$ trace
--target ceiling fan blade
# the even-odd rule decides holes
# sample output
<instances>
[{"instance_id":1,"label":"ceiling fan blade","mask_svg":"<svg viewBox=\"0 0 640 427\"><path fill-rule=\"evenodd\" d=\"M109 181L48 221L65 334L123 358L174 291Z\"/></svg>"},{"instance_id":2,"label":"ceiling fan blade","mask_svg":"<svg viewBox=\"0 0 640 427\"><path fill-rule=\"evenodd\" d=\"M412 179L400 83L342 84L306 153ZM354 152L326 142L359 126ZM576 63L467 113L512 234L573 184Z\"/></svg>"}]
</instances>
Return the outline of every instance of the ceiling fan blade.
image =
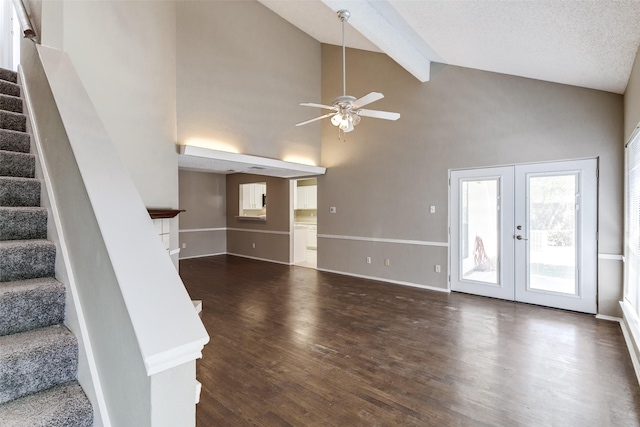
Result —
<instances>
[{"instance_id":1,"label":"ceiling fan blade","mask_svg":"<svg viewBox=\"0 0 640 427\"><path fill-rule=\"evenodd\" d=\"M317 117L309 120L298 123L294 126L300 126L305 125L312 122L316 121L332 116L336 114L334 111L333 113L329 113L322 116Z\"/></svg>"},{"instance_id":2,"label":"ceiling fan blade","mask_svg":"<svg viewBox=\"0 0 640 427\"><path fill-rule=\"evenodd\" d=\"M399 113L383 111L362 109L357 111L357 115L363 116L382 119L391 120L397 120L401 117Z\"/></svg>"},{"instance_id":3,"label":"ceiling fan blade","mask_svg":"<svg viewBox=\"0 0 640 427\"><path fill-rule=\"evenodd\" d=\"M352 108L357 109L361 107L376 101L385 97L384 96L383 94L378 92L372 92L352 102Z\"/></svg>"},{"instance_id":4,"label":"ceiling fan blade","mask_svg":"<svg viewBox=\"0 0 640 427\"><path fill-rule=\"evenodd\" d=\"M320 108L329 109L337 111L336 107L321 104L313 103L302 103L299 105L304 106Z\"/></svg>"}]
</instances>

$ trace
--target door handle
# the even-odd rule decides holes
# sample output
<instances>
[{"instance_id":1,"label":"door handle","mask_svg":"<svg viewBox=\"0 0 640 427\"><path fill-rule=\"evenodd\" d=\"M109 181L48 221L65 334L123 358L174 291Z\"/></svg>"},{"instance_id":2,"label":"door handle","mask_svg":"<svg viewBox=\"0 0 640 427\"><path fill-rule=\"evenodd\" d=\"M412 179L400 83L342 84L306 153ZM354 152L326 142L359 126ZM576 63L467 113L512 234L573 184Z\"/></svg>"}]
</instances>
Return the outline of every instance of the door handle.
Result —
<instances>
[{"instance_id":1,"label":"door handle","mask_svg":"<svg viewBox=\"0 0 640 427\"><path fill-rule=\"evenodd\" d=\"M525 238L524 238L520 235L516 235L518 236L515 236L517 240L529 240Z\"/></svg>"}]
</instances>

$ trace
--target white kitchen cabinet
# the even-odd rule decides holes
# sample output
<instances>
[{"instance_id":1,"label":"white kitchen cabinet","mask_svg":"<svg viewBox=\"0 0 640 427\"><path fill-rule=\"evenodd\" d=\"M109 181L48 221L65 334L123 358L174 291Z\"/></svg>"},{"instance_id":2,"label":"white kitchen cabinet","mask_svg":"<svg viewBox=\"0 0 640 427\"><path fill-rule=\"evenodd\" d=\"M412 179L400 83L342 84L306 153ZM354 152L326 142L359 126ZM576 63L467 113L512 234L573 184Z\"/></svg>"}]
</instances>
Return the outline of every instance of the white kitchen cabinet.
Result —
<instances>
[{"instance_id":1,"label":"white kitchen cabinet","mask_svg":"<svg viewBox=\"0 0 640 427\"><path fill-rule=\"evenodd\" d=\"M298 263L306 261L306 254L308 242L307 243L308 235L308 231L306 227L302 226L294 226L294 263Z\"/></svg>"},{"instance_id":2,"label":"white kitchen cabinet","mask_svg":"<svg viewBox=\"0 0 640 427\"><path fill-rule=\"evenodd\" d=\"M296 187L295 209L317 209L317 185L311 186L300 186Z\"/></svg>"},{"instance_id":3,"label":"white kitchen cabinet","mask_svg":"<svg viewBox=\"0 0 640 427\"><path fill-rule=\"evenodd\" d=\"M317 209L317 186L313 185L315 186L308 186L307 195L307 209Z\"/></svg>"},{"instance_id":4,"label":"white kitchen cabinet","mask_svg":"<svg viewBox=\"0 0 640 427\"><path fill-rule=\"evenodd\" d=\"M251 195L250 187L244 187L242 193L242 209L252 209L252 205L253 201Z\"/></svg>"},{"instance_id":5,"label":"white kitchen cabinet","mask_svg":"<svg viewBox=\"0 0 640 427\"><path fill-rule=\"evenodd\" d=\"M254 183L243 185L242 192L242 209L250 210L253 209L262 209L263 205L263 197L266 193L266 183Z\"/></svg>"},{"instance_id":6,"label":"white kitchen cabinet","mask_svg":"<svg viewBox=\"0 0 640 427\"><path fill-rule=\"evenodd\" d=\"M307 248L310 249L316 249L317 247L317 226L308 226L307 231Z\"/></svg>"}]
</instances>

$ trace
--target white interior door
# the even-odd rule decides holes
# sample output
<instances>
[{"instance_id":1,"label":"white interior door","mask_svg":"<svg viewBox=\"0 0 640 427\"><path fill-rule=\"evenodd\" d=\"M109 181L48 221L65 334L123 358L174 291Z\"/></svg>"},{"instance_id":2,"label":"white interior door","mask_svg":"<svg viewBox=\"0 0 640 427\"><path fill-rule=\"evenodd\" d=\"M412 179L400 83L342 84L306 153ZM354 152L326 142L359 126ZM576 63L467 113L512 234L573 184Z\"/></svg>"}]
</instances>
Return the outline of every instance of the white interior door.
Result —
<instances>
[{"instance_id":1,"label":"white interior door","mask_svg":"<svg viewBox=\"0 0 640 427\"><path fill-rule=\"evenodd\" d=\"M582 160L451 172L451 248L451 290L590 313L596 313L597 271L597 160Z\"/></svg>"}]
</instances>

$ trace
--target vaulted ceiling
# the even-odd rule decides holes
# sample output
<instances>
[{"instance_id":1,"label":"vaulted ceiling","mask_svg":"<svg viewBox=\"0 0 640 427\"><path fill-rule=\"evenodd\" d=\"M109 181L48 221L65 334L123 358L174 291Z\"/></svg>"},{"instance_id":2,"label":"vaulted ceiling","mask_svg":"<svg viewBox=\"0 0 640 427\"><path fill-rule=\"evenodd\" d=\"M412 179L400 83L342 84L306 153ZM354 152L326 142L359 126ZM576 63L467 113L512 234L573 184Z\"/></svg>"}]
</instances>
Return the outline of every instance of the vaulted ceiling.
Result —
<instances>
[{"instance_id":1,"label":"vaulted ceiling","mask_svg":"<svg viewBox=\"0 0 640 427\"><path fill-rule=\"evenodd\" d=\"M341 45L341 24L335 12L347 8L352 14L347 26L346 43L348 47L385 53L421 81L429 81L429 63L436 62L595 89L621 94L625 91L640 41L640 2L624 0L620 1L598 0L592 1L492 1L342 0L257 0L319 42L337 45Z\"/></svg>"}]
</instances>

